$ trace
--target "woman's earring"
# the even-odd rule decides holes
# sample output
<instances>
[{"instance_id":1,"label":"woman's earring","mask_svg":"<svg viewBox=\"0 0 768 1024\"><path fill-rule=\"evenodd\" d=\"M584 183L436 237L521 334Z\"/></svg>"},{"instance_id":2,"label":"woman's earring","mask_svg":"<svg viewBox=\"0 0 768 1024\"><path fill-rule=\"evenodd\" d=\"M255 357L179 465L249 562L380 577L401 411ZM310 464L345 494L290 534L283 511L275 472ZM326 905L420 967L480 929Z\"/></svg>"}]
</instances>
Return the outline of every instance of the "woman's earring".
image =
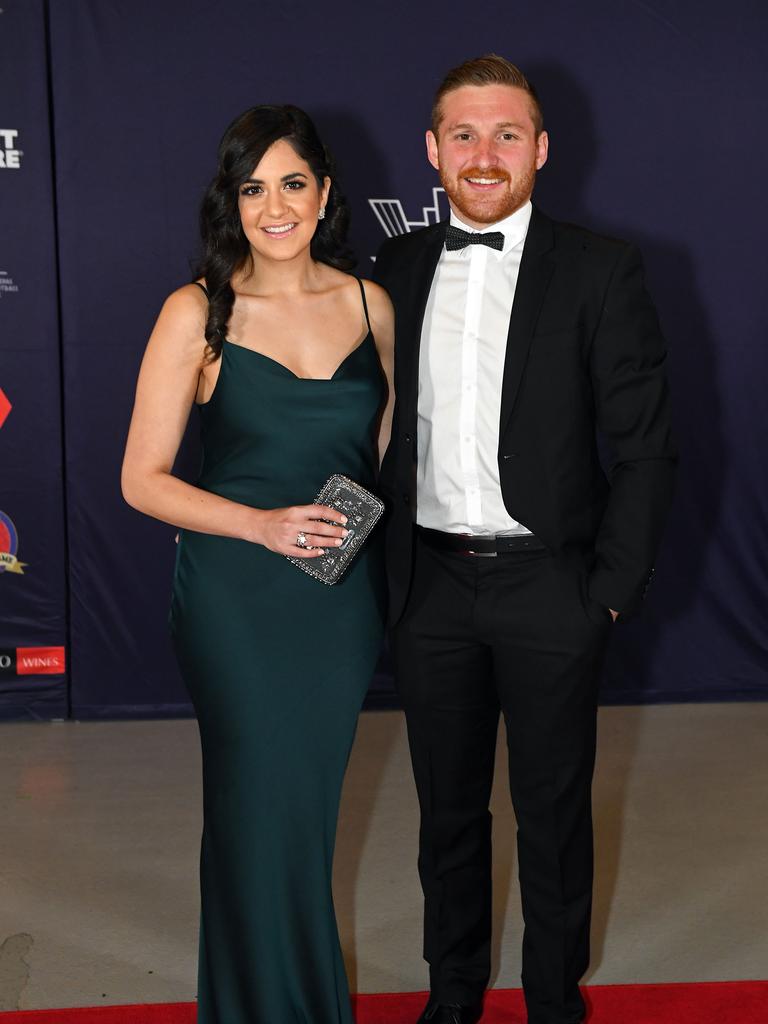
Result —
<instances>
[{"instance_id":1,"label":"woman's earring","mask_svg":"<svg viewBox=\"0 0 768 1024\"><path fill-rule=\"evenodd\" d=\"M326 215L326 211L325 206L323 206L319 209L318 218L320 220L324 219Z\"/></svg>"}]
</instances>

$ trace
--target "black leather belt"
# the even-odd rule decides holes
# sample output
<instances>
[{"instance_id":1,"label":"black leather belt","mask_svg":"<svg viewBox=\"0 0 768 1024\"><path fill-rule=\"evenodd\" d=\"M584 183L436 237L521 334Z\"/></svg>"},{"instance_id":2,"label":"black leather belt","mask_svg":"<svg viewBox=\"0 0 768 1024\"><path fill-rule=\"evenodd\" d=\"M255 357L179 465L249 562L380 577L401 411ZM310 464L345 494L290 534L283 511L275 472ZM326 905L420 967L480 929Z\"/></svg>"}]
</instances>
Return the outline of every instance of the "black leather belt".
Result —
<instances>
[{"instance_id":1,"label":"black leather belt","mask_svg":"<svg viewBox=\"0 0 768 1024\"><path fill-rule=\"evenodd\" d=\"M425 544L436 549L469 555L482 556L493 556L545 549L546 545L532 534L504 535L488 537L449 533L417 526L417 534Z\"/></svg>"}]
</instances>

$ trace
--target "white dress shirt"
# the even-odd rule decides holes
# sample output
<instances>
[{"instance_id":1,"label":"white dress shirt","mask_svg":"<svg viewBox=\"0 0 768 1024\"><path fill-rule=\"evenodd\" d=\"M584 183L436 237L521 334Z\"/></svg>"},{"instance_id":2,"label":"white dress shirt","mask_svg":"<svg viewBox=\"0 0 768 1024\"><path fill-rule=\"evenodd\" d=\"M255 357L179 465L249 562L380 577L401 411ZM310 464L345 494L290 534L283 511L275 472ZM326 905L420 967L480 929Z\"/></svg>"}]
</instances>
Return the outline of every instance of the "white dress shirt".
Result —
<instances>
[{"instance_id":1,"label":"white dress shirt","mask_svg":"<svg viewBox=\"0 0 768 1024\"><path fill-rule=\"evenodd\" d=\"M422 328L419 363L418 414L417 524L445 532L484 535L530 533L527 528L510 517L502 498L498 465L498 454L502 381L509 323L523 249L532 211L530 201L503 221L485 228L484 232L502 231L505 240L501 251L477 243L460 250L442 252L431 287ZM474 232L451 211L450 223L464 230Z\"/></svg>"}]
</instances>

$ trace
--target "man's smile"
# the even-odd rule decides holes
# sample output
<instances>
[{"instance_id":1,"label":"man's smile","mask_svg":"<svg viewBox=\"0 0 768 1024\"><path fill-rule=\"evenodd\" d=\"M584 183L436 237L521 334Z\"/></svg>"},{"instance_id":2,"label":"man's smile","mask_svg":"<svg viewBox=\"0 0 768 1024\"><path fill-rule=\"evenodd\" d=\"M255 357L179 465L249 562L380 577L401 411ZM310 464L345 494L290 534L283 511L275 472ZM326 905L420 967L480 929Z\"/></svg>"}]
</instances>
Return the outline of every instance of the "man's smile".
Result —
<instances>
[{"instance_id":1,"label":"man's smile","mask_svg":"<svg viewBox=\"0 0 768 1024\"><path fill-rule=\"evenodd\" d=\"M484 188L483 189L495 187L503 183L505 179L493 178L487 178L465 177L464 181L474 187Z\"/></svg>"},{"instance_id":2,"label":"man's smile","mask_svg":"<svg viewBox=\"0 0 768 1024\"><path fill-rule=\"evenodd\" d=\"M469 167L461 176L461 181L467 185L474 191L491 191L509 182L510 176L504 167L496 166L480 167L475 165Z\"/></svg>"}]
</instances>

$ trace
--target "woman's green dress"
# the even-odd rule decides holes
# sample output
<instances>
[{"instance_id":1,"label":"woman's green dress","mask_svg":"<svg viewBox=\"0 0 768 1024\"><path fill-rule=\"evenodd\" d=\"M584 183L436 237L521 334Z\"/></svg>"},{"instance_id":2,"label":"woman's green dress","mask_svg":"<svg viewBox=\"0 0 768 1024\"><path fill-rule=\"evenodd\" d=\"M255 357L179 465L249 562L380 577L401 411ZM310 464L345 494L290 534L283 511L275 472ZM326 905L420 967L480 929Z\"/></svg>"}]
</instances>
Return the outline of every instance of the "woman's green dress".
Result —
<instances>
[{"instance_id":1,"label":"woman's green dress","mask_svg":"<svg viewBox=\"0 0 768 1024\"><path fill-rule=\"evenodd\" d=\"M171 611L171 629L179 662L197 714L203 753L204 823L201 860L201 923L198 1006L198 1024L351 1024L349 998L331 894L332 861L341 787L360 707L377 661L384 622L384 586L380 538L375 534L339 583L328 587L261 545L184 530L180 537ZM218 381L210 401L201 406L203 461L198 487L254 507L271 508L310 503L329 475L340 472L373 489L376 469L375 429L385 387L370 326L368 335L328 380L301 379L277 362L253 350L225 342Z\"/></svg>"}]
</instances>

